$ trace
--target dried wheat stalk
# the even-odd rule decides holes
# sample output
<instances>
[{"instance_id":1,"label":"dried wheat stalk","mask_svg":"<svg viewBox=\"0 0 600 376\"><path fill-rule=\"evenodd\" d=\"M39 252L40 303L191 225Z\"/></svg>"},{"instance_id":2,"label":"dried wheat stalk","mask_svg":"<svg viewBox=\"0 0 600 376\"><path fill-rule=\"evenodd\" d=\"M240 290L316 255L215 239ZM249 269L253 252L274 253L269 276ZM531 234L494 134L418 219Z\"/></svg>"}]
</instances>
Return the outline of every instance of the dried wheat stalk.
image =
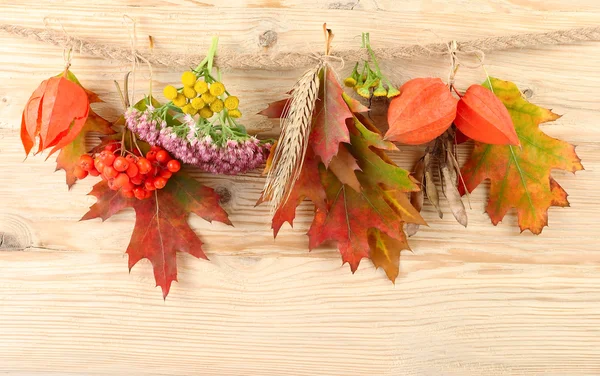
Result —
<instances>
[{"instance_id":1,"label":"dried wheat stalk","mask_svg":"<svg viewBox=\"0 0 600 376\"><path fill-rule=\"evenodd\" d=\"M281 134L275 150L271 166L267 176L262 198L270 201L272 214L285 204L301 172L308 145L308 141L311 128L313 112L318 95L320 82L319 73L323 64L319 64L304 74L297 82L292 90L291 98L283 112L281 120Z\"/></svg>"}]
</instances>

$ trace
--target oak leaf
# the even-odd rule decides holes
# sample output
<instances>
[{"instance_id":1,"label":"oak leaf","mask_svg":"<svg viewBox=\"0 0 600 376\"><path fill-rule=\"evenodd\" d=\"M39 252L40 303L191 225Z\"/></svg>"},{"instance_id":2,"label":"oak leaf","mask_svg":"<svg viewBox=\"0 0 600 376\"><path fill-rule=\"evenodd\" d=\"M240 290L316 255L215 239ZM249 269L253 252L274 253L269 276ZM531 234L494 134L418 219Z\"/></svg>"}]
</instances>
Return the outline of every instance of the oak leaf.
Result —
<instances>
[{"instance_id":1,"label":"oak leaf","mask_svg":"<svg viewBox=\"0 0 600 376\"><path fill-rule=\"evenodd\" d=\"M503 218L509 209L516 208L521 231L528 230L538 235L548 223L548 207L553 206L568 207L567 193L550 175L552 169L561 169L573 172L583 169L580 158L575 154L575 147L563 141L548 136L539 129L539 124L559 119L559 115L530 103L522 97L521 93L514 83L492 78L490 80L493 91L506 107L511 117L522 148L509 145L492 145L476 142L474 150L462 170L462 175L466 188L470 192L486 179L491 180L490 195L486 210L493 224L497 225ZM463 194L465 189L459 184L460 189Z\"/></svg>"},{"instance_id":2,"label":"oak leaf","mask_svg":"<svg viewBox=\"0 0 600 376\"><path fill-rule=\"evenodd\" d=\"M102 181L94 186L90 194L98 200L82 218L84 220L100 218L104 221L121 210L131 207L135 210L136 220L131 239L127 249L129 269L142 259L148 259L152 265L157 286L161 287L164 299L168 295L172 282L177 280L176 252L186 252L198 258L208 259L202 249L203 243L189 225L187 220L190 213L194 213L210 222L214 220L231 225L226 212L219 206L219 197L212 189L201 184L183 172L179 172L173 176L163 190L157 190L151 198L140 200L133 198L125 198L120 192L109 189L106 181Z\"/></svg>"}]
</instances>

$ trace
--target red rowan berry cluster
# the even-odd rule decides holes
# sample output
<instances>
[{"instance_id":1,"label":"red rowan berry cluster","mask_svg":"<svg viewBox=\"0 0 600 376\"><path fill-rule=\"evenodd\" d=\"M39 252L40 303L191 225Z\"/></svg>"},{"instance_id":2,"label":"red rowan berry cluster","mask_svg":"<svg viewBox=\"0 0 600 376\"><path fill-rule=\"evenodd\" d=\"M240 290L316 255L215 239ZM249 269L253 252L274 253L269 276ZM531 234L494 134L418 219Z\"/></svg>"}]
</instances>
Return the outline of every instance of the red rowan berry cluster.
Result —
<instances>
[{"instance_id":1,"label":"red rowan berry cluster","mask_svg":"<svg viewBox=\"0 0 600 376\"><path fill-rule=\"evenodd\" d=\"M181 169L180 162L172 158L167 151L160 147L154 146L146 153L145 157L139 156L139 152L133 153L119 149L119 143L110 143L101 151L92 156L85 154L80 157L78 164L74 169L74 174L79 180L89 176L99 176L108 183L110 189L121 192L124 197L129 198L135 197L140 200L151 197L153 190L164 188L171 176Z\"/></svg>"}]
</instances>

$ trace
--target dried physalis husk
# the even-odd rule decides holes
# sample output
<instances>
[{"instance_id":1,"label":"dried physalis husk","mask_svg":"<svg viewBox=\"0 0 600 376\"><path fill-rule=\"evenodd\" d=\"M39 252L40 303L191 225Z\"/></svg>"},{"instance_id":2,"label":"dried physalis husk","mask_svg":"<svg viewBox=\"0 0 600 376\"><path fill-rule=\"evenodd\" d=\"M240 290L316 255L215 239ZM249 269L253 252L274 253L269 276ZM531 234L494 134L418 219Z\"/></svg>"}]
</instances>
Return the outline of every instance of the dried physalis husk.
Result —
<instances>
[{"instance_id":1,"label":"dried physalis husk","mask_svg":"<svg viewBox=\"0 0 600 376\"><path fill-rule=\"evenodd\" d=\"M421 158L416 164L414 168L413 176L420 184L420 191L412 192L410 199L411 203L415 209L419 212L421 212L423 206L424 200L424 158ZM405 229L407 236L411 236L417 233L419 229L420 225L415 223L407 223Z\"/></svg>"}]
</instances>

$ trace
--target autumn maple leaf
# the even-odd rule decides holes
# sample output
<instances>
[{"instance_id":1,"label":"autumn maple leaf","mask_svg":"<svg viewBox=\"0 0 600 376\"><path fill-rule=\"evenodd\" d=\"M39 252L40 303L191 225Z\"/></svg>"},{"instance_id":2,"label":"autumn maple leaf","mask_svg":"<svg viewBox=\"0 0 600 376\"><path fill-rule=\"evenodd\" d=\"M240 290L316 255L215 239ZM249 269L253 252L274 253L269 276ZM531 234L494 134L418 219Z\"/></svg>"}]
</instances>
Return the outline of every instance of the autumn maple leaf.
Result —
<instances>
[{"instance_id":1,"label":"autumn maple leaf","mask_svg":"<svg viewBox=\"0 0 600 376\"><path fill-rule=\"evenodd\" d=\"M348 262L353 272L357 269L361 259L375 255L376 265L383 267L390 279L394 279L398 272L399 245L409 250L403 228L405 222L426 224L418 212L410 203L406 192L415 191L419 189L415 181L407 171L396 166L382 150L396 149L391 143L384 141L378 131L363 117L354 117L354 121L348 124L350 132L350 144L346 146L356 160L360 170L356 172L361 189L357 191L342 183L332 170L321 169L321 179L327 195L328 210L318 209L309 232L309 247L313 249L327 240L336 240L344 263Z\"/></svg>"},{"instance_id":2,"label":"autumn maple leaf","mask_svg":"<svg viewBox=\"0 0 600 376\"><path fill-rule=\"evenodd\" d=\"M100 218L104 221L120 211L128 207L134 208L136 215L135 227L127 249L129 269L142 259L146 258L152 263L157 286L161 287L164 299L168 295L172 281L177 281L176 251L185 252L199 258L208 259L201 248L203 244L186 220L191 212L210 222L214 220L231 225L227 214L219 204L219 197L212 189L201 184L183 172L178 172L169 181L164 189L156 191L151 198L140 200L133 198L125 198L120 192L109 189L106 180L96 184L90 193L98 200L82 218L84 220Z\"/></svg>"},{"instance_id":3,"label":"autumn maple leaf","mask_svg":"<svg viewBox=\"0 0 600 376\"><path fill-rule=\"evenodd\" d=\"M410 203L407 193L419 189L408 172L396 166L384 152L390 150L397 150L393 143L383 140L381 133L360 113L368 111L362 104L344 93L330 67L323 74L321 90L313 116L312 129L300 175L284 204L275 211L272 222L275 238L284 222L293 223L297 206L307 197L315 204L315 214L308 233L310 250L329 240L336 241L344 263L348 262L354 273L363 257L371 258L377 267L382 267L392 281L397 277L400 249L409 249L403 229L405 222L425 224L419 213ZM287 99L270 104L261 114L273 118L281 117L289 103Z\"/></svg>"},{"instance_id":4,"label":"autumn maple leaf","mask_svg":"<svg viewBox=\"0 0 600 376\"><path fill-rule=\"evenodd\" d=\"M486 210L493 224L497 225L511 208L517 208L518 221L521 232L527 229L536 234L541 233L543 227L548 225L548 215L547 211L550 206L568 207L567 193L550 175L552 169L561 169L573 172L583 169L580 158L575 154L575 147L563 141L548 136L538 128L541 123L555 120L561 117L548 110L537 106L524 99L515 83L491 78L491 87L496 96L503 102L511 116L522 148L506 145L490 145L476 142L472 154L462 169L462 177L469 192L476 188L483 180L490 179L491 183L489 199ZM460 185L462 194L465 189Z\"/></svg>"}]
</instances>

